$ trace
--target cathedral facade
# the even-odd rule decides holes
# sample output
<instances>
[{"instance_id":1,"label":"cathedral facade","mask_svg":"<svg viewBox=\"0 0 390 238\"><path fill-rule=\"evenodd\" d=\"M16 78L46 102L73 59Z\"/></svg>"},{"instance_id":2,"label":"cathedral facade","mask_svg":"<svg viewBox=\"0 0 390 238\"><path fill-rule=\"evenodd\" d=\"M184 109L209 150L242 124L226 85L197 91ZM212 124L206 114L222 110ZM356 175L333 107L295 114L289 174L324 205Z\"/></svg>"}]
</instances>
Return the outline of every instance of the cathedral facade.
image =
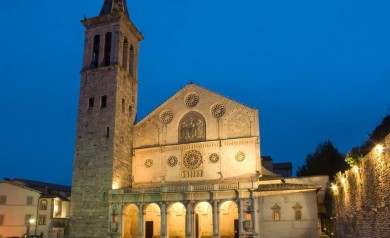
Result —
<instances>
[{"instance_id":1,"label":"cathedral facade","mask_svg":"<svg viewBox=\"0 0 390 238\"><path fill-rule=\"evenodd\" d=\"M144 37L130 20L126 0L105 0L99 16L82 20L85 27L85 48L81 81L72 190L70 237L140 237L188 237L317 237L318 231L317 191L321 188L314 183L302 180L286 181L261 167L260 138L258 110L250 108L192 83L185 86L139 122L134 122L137 110L138 64L139 43Z\"/></svg>"}]
</instances>

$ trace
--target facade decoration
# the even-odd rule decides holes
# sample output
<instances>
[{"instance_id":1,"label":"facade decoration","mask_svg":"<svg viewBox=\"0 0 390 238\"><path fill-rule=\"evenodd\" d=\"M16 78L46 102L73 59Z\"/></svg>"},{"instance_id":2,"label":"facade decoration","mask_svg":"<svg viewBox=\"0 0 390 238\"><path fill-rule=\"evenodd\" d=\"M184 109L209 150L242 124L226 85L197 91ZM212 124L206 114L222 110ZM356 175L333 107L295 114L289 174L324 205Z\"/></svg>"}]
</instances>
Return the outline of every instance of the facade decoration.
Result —
<instances>
[{"instance_id":1,"label":"facade decoration","mask_svg":"<svg viewBox=\"0 0 390 238\"><path fill-rule=\"evenodd\" d=\"M187 169L192 170L199 168L202 162L202 156L200 152L195 150L191 150L191 151L186 152L183 158L183 164Z\"/></svg>"},{"instance_id":2,"label":"facade decoration","mask_svg":"<svg viewBox=\"0 0 390 238\"><path fill-rule=\"evenodd\" d=\"M235 158L236 161L241 162L245 160L245 153L241 151L240 151L236 153Z\"/></svg>"},{"instance_id":3,"label":"facade decoration","mask_svg":"<svg viewBox=\"0 0 390 238\"><path fill-rule=\"evenodd\" d=\"M186 105L188 106L186 107L192 108L196 106L197 106L197 105L199 101L199 96L195 93L190 93L186 95L184 100Z\"/></svg>"},{"instance_id":4,"label":"facade decoration","mask_svg":"<svg viewBox=\"0 0 390 238\"><path fill-rule=\"evenodd\" d=\"M193 111L188 113L181 119L178 130L179 134L179 143L184 143L202 141L206 140L206 123L204 118L200 113Z\"/></svg>"},{"instance_id":5,"label":"facade decoration","mask_svg":"<svg viewBox=\"0 0 390 238\"><path fill-rule=\"evenodd\" d=\"M147 168L151 168L153 165L153 160L149 159L148 158L145 162L145 167Z\"/></svg>"},{"instance_id":6,"label":"facade decoration","mask_svg":"<svg viewBox=\"0 0 390 238\"><path fill-rule=\"evenodd\" d=\"M216 153L212 153L209 157L209 161L212 163L217 163L219 160L220 159L218 154Z\"/></svg>"},{"instance_id":7,"label":"facade decoration","mask_svg":"<svg viewBox=\"0 0 390 238\"><path fill-rule=\"evenodd\" d=\"M170 110L164 110L160 115L160 119L162 123L167 124L171 123L173 119L173 112Z\"/></svg>"},{"instance_id":8,"label":"facade decoration","mask_svg":"<svg viewBox=\"0 0 390 238\"><path fill-rule=\"evenodd\" d=\"M225 114L226 110L225 106L219 103L212 105L211 111L212 115L216 118L220 118Z\"/></svg>"},{"instance_id":9,"label":"facade decoration","mask_svg":"<svg viewBox=\"0 0 390 238\"><path fill-rule=\"evenodd\" d=\"M170 156L167 161L168 165L171 167L175 167L178 163L178 158L175 156Z\"/></svg>"}]
</instances>

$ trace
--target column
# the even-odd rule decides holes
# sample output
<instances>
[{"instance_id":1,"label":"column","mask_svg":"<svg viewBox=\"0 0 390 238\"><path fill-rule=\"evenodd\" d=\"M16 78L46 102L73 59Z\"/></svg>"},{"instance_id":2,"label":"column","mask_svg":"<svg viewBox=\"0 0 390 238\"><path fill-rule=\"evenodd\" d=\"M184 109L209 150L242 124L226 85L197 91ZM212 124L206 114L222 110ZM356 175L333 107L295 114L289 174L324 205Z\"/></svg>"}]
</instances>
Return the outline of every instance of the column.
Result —
<instances>
[{"instance_id":1,"label":"column","mask_svg":"<svg viewBox=\"0 0 390 238\"><path fill-rule=\"evenodd\" d=\"M252 197L253 201L252 205L253 209L252 217L253 223L252 221L253 229L253 233L254 237L258 237L259 233L258 218L259 220L258 205L258 198L256 197Z\"/></svg>"},{"instance_id":2,"label":"column","mask_svg":"<svg viewBox=\"0 0 390 238\"><path fill-rule=\"evenodd\" d=\"M167 203L163 202L161 204L161 232L160 237L162 238L166 238L167 236L167 217L166 204Z\"/></svg>"},{"instance_id":3,"label":"column","mask_svg":"<svg viewBox=\"0 0 390 238\"><path fill-rule=\"evenodd\" d=\"M139 204L138 225L138 238L142 238L143 237L144 225L144 218L143 203L141 203Z\"/></svg>"},{"instance_id":4,"label":"column","mask_svg":"<svg viewBox=\"0 0 390 238\"><path fill-rule=\"evenodd\" d=\"M244 232L243 226L244 218L243 203L245 202L241 199L238 199L238 210L239 214L238 214L239 230L239 235L240 237L243 236Z\"/></svg>"},{"instance_id":5,"label":"column","mask_svg":"<svg viewBox=\"0 0 390 238\"><path fill-rule=\"evenodd\" d=\"M218 238L219 236L219 209L218 205L219 201L217 200L213 200L213 238Z\"/></svg>"},{"instance_id":6,"label":"column","mask_svg":"<svg viewBox=\"0 0 390 238\"><path fill-rule=\"evenodd\" d=\"M193 213L194 213L193 209L193 205L191 201L189 201L187 202L186 211L186 238L192 238L193 230Z\"/></svg>"}]
</instances>

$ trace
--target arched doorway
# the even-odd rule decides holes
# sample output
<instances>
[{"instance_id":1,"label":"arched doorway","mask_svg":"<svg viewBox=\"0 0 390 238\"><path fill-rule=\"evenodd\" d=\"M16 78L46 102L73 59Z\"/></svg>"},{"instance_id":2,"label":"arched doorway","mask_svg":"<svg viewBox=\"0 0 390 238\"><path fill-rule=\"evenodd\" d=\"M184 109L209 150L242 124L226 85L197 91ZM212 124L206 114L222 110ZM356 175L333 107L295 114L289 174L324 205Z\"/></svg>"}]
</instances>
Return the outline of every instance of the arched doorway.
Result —
<instances>
[{"instance_id":1,"label":"arched doorway","mask_svg":"<svg viewBox=\"0 0 390 238\"><path fill-rule=\"evenodd\" d=\"M145 217L144 216L145 226L145 238L148 238L159 237L161 233L161 213L160 208L157 204L153 203L146 206L144 211Z\"/></svg>"},{"instance_id":2,"label":"arched doorway","mask_svg":"<svg viewBox=\"0 0 390 238\"><path fill-rule=\"evenodd\" d=\"M183 238L185 237L186 219L186 210L185 206L181 203L175 203L171 205L170 205L168 209L168 225L167 223L168 229L168 237L172 237L179 238L177 237Z\"/></svg>"},{"instance_id":3,"label":"arched doorway","mask_svg":"<svg viewBox=\"0 0 390 238\"><path fill-rule=\"evenodd\" d=\"M219 225L220 229L219 231L220 237L231 238L238 237L239 235L238 212L238 207L236 203L232 201L225 201L220 205L219 210Z\"/></svg>"},{"instance_id":4,"label":"arched doorway","mask_svg":"<svg viewBox=\"0 0 390 238\"><path fill-rule=\"evenodd\" d=\"M138 236L138 217L139 211L138 207L134 204L130 204L124 208L123 213L122 226L122 230L123 238L137 238Z\"/></svg>"},{"instance_id":5,"label":"arched doorway","mask_svg":"<svg viewBox=\"0 0 390 238\"><path fill-rule=\"evenodd\" d=\"M213 237L213 216L212 209L211 205L207 202L201 202L196 205L196 206L194 210L195 212L195 238L208 237Z\"/></svg>"}]
</instances>

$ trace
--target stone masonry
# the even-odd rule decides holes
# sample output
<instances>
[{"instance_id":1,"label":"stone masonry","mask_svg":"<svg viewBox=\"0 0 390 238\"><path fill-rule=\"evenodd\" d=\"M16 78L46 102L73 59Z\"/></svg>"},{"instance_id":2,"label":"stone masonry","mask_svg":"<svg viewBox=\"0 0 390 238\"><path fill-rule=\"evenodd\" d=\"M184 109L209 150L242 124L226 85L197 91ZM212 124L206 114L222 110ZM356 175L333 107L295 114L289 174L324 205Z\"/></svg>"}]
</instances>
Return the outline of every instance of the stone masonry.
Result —
<instances>
[{"instance_id":1,"label":"stone masonry","mask_svg":"<svg viewBox=\"0 0 390 238\"><path fill-rule=\"evenodd\" d=\"M389 237L390 231L390 135L388 135L383 142L383 151L379 151L374 148L368 155L363 158L358 170L352 169L345 173L346 183L338 182L338 190L334 191L334 223L337 237L346 238L371 237Z\"/></svg>"}]
</instances>

